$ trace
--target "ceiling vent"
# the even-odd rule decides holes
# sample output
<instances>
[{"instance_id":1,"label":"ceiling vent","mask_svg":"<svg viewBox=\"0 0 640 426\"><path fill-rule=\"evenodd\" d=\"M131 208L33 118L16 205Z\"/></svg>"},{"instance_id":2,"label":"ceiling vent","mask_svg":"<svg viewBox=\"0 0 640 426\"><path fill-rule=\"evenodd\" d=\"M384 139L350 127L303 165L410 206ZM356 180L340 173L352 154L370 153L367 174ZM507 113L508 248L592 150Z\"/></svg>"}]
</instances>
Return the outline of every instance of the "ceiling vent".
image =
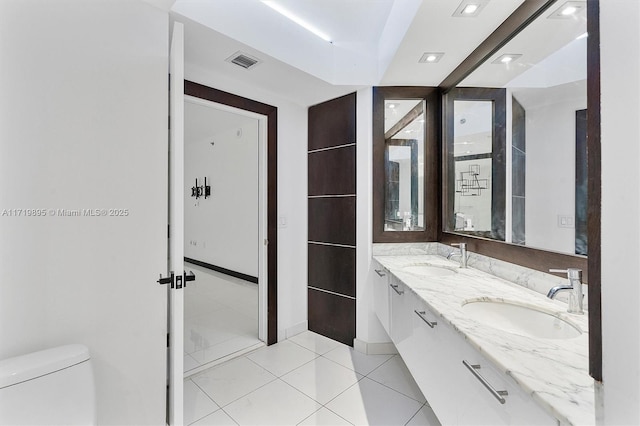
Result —
<instances>
[{"instance_id":1,"label":"ceiling vent","mask_svg":"<svg viewBox=\"0 0 640 426\"><path fill-rule=\"evenodd\" d=\"M249 69L254 67L262 61L254 57L242 52L238 51L225 60L234 64L246 69Z\"/></svg>"}]
</instances>

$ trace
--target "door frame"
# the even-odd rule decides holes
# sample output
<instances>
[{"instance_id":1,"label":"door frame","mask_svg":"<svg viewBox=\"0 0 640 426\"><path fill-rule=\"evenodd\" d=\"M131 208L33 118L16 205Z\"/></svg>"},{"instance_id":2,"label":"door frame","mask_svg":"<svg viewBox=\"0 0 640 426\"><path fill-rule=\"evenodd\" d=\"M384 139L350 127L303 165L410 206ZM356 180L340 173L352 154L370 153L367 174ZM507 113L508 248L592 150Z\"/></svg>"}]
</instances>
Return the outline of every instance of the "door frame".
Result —
<instances>
[{"instance_id":1,"label":"door frame","mask_svg":"<svg viewBox=\"0 0 640 426\"><path fill-rule=\"evenodd\" d=\"M267 222L266 233L267 237L267 293L266 297L267 307L266 341L268 345L277 343L277 235L277 107L266 104L216 89L190 81L184 80L184 94L193 97L265 116L267 120L266 137L266 172L267 182L266 186Z\"/></svg>"}]
</instances>

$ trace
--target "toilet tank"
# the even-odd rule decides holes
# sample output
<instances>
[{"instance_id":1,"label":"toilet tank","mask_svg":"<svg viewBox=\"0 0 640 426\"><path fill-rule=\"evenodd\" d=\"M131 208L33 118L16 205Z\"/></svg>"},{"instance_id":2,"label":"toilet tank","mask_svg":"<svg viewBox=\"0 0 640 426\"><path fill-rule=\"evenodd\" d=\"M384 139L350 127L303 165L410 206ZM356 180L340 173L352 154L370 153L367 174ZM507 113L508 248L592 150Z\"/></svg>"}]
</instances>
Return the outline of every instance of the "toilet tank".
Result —
<instances>
[{"instance_id":1,"label":"toilet tank","mask_svg":"<svg viewBox=\"0 0 640 426\"><path fill-rule=\"evenodd\" d=\"M85 345L73 344L40 351L0 361L0 425L96 425L96 408L93 372L88 349Z\"/></svg>"}]
</instances>

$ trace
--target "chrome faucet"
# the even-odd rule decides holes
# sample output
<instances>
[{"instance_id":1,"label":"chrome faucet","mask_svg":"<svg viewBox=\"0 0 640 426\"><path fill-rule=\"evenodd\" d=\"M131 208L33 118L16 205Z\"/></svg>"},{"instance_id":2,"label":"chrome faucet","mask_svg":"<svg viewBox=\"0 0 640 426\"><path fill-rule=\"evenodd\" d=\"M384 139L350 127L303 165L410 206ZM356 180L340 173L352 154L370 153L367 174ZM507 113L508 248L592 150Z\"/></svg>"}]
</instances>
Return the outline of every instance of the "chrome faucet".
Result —
<instances>
[{"instance_id":1,"label":"chrome faucet","mask_svg":"<svg viewBox=\"0 0 640 426\"><path fill-rule=\"evenodd\" d=\"M566 273L569 281L569 285L563 286L556 286L550 289L547 295L550 299L554 299L557 294L561 291L570 290L568 308L568 313L579 314L583 314L583 304L582 281L582 270L573 268L566 269L550 269L549 272L556 273Z\"/></svg>"},{"instance_id":2,"label":"chrome faucet","mask_svg":"<svg viewBox=\"0 0 640 426\"><path fill-rule=\"evenodd\" d=\"M455 246L456 246L460 248L459 252L451 252L447 257L447 259L450 259L454 257L460 257L460 267L463 268L467 268L467 261L468 255L466 245L466 243L455 243L450 245Z\"/></svg>"}]
</instances>

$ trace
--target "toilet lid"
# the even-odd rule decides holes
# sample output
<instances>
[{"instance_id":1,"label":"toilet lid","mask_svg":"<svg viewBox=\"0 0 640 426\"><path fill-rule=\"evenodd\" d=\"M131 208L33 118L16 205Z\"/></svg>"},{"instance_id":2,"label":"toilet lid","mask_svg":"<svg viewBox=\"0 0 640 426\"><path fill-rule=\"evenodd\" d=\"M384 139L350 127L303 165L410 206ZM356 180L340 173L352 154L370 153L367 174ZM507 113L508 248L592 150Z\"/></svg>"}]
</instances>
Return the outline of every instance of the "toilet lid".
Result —
<instances>
[{"instance_id":1,"label":"toilet lid","mask_svg":"<svg viewBox=\"0 0 640 426\"><path fill-rule=\"evenodd\" d=\"M44 350L23 355L3 360L0 361L0 389L5 387L10 386L48 374L86 361L90 359L89 351L86 346L79 344L72 344Z\"/></svg>"}]
</instances>

